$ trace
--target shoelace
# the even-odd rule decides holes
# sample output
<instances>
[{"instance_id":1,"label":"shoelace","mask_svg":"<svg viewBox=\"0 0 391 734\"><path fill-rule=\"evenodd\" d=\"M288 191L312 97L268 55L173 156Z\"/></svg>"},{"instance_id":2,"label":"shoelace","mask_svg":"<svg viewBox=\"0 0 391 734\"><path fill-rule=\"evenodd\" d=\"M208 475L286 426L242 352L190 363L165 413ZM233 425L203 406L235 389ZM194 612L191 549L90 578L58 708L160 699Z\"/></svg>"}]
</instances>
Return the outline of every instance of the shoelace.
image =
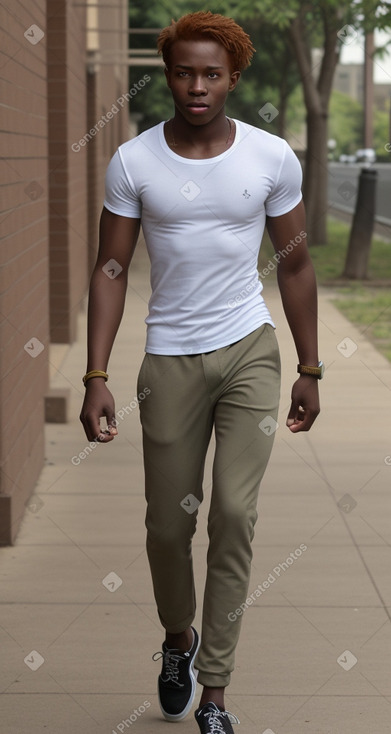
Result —
<instances>
[{"instance_id":1,"label":"shoelace","mask_svg":"<svg viewBox=\"0 0 391 734\"><path fill-rule=\"evenodd\" d=\"M205 712L203 716L208 717L208 724L210 728L210 734L219 734L224 733L224 729L222 723L222 717L226 716L231 723L240 723L239 719L233 714L227 711L220 712L222 711L215 710L210 712Z\"/></svg>"},{"instance_id":2,"label":"shoelace","mask_svg":"<svg viewBox=\"0 0 391 734\"><path fill-rule=\"evenodd\" d=\"M164 671L166 674L165 678L162 677L162 681L165 683L171 682L182 688L184 684L178 681L179 670L178 665L181 660L182 662L184 658L189 656L189 652L186 652L181 655L173 654L171 650L168 650L164 653L160 651L155 653L151 658L155 661L164 658Z\"/></svg>"}]
</instances>

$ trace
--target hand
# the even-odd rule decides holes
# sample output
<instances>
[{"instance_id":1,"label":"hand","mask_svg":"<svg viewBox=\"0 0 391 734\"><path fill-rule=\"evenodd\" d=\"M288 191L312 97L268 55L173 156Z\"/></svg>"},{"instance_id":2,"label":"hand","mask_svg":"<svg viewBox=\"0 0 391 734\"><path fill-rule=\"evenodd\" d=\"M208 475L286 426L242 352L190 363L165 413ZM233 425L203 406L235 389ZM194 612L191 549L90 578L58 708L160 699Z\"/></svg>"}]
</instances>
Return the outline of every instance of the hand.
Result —
<instances>
[{"instance_id":1,"label":"hand","mask_svg":"<svg viewBox=\"0 0 391 734\"><path fill-rule=\"evenodd\" d=\"M86 385L86 392L80 415L80 419L82 423L87 437L89 441L98 441L102 443L106 443L112 440L118 433L116 426L114 398L108 389L103 379L99 377L90 379ZM100 426L100 418L105 416L107 423L107 428L102 430Z\"/></svg>"},{"instance_id":2,"label":"hand","mask_svg":"<svg viewBox=\"0 0 391 734\"><path fill-rule=\"evenodd\" d=\"M311 376L305 375L301 375L292 387L291 401L291 406L286 423L291 432L296 433L300 431L308 431L311 427L320 411L319 399L318 380Z\"/></svg>"}]
</instances>

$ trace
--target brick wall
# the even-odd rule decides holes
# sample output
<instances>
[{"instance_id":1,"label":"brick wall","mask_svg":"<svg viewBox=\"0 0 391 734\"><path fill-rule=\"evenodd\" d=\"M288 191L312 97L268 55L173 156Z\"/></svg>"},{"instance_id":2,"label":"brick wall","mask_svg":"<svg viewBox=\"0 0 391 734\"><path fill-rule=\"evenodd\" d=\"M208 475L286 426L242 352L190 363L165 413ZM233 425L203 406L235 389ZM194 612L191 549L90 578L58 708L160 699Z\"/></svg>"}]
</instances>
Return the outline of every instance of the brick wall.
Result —
<instances>
[{"instance_id":1,"label":"brick wall","mask_svg":"<svg viewBox=\"0 0 391 734\"><path fill-rule=\"evenodd\" d=\"M79 308L85 293L87 274L87 159L86 150L82 147L76 155L72 150L72 144L79 139L81 128L84 136L87 125L87 94L85 8L64 0L49 0L47 17L48 43L48 111L49 133L49 172L50 256L50 324L51 342L72 343L76 336L76 321Z\"/></svg>"},{"instance_id":2,"label":"brick wall","mask_svg":"<svg viewBox=\"0 0 391 734\"><path fill-rule=\"evenodd\" d=\"M108 160L118 145L127 139L127 105L100 132L77 152L72 148L111 106L117 97L127 89L127 67L110 64L86 68L88 55L86 5L68 0L4 0L0 8L0 91L3 105L0 109L2 135L1 194L0 367L0 544L13 543L42 466L44 454L44 401L49 389L48 372L50 342L72 343L76 337L76 319L87 289L89 272L96 257L98 219L103 200L103 176ZM105 0L104 8L96 10L96 52L127 49L127 0Z\"/></svg>"},{"instance_id":3,"label":"brick wall","mask_svg":"<svg viewBox=\"0 0 391 734\"><path fill-rule=\"evenodd\" d=\"M88 27L103 29L101 33L89 32L87 39L87 45L89 61L87 123L87 132L115 105L118 110L104 127L89 141L87 146L88 166L91 173L89 177L89 271L95 263L98 238L98 222L103 203L105 170L109 160L118 146L129 138L128 104L117 105L116 100L129 90L128 77L128 67L117 63L106 63L112 60L117 61L126 55L128 47L128 12L126 0L121 5L117 0L107 0L102 6L91 9L88 18Z\"/></svg>"},{"instance_id":4,"label":"brick wall","mask_svg":"<svg viewBox=\"0 0 391 734\"><path fill-rule=\"evenodd\" d=\"M48 378L48 221L47 130L46 43L45 0L38 0L31 5L15 0L7 8L1 7L1 63L0 76L2 107L2 138L3 156L1 182L1 247L2 273L0 291L0 340L1 344L0 423L1 446L0 451L0 543L10 543L14 538L29 495L39 474L43 459L44 396Z\"/></svg>"}]
</instances>

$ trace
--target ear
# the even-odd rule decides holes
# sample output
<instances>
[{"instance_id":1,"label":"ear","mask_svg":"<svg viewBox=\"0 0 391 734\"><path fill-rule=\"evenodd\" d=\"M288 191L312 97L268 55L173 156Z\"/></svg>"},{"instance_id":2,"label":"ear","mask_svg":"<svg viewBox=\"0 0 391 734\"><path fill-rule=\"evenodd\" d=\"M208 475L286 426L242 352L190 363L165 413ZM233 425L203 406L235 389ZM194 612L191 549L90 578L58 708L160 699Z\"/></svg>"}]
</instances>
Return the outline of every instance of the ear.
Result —
<instances>
[{"instance_id":1,"label":"ear","mask_svg":"<svg viewBox=\"0 0 391 734\"><path fill-rule=\"evenodd\" d=\"M230 74L229 91L229 92L233 91L237 85L241 76L241 72L240 71L236 71Z\"/></svg>"}]
</instances>

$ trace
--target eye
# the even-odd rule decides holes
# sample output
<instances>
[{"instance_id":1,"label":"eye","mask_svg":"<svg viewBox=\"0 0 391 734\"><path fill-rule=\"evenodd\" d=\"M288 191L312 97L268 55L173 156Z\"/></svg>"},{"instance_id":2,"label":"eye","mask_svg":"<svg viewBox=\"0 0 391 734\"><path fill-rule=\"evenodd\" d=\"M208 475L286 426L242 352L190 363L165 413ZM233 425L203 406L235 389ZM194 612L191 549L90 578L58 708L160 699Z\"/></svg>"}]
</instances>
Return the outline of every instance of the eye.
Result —
<instances>
[{"instance_id":1,"label":"eye","mask_svg":"<svg viewBox=\"0 0 391 734\"><path fill-rule=\"evenodd\" d=\"M218 78L219 76L219 74L215 72L210 72L208 76L211 78Z\"/></svg>"},{"instance_id":2,"label":"eye","mask_svg":"<svg viewBox=\"0 0 391 734\"><path fill-rule=\"evenodd\" d=\"M188 72L184 71L180 71L179 73L178 71L178 77L183 78L187 76L188 76Z\"/></svg>"}]
</instances>

